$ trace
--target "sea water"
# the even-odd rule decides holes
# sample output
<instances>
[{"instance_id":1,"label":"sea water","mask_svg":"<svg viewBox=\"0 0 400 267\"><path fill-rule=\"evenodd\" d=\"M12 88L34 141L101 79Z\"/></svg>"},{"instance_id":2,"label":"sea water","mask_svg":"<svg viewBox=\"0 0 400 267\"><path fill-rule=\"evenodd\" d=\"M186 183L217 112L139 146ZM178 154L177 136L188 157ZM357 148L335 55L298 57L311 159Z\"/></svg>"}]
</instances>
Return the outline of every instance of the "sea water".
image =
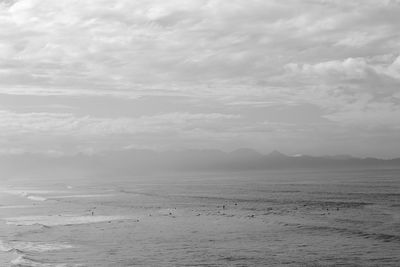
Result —
<instances>
[{"instance_id":1,"label":"sea water","mask_svg":"<svg viewBox=\"0 0 400 267\"><path fill-rule=\"evenodd\" d=\"M301 170L231 173L185 174L95 178L75 177L67 180L38 178L14 179L0 182L0 266L341 266L400 266L400 170L392 169L373 170Z\"/></svg>"}]
</instances>

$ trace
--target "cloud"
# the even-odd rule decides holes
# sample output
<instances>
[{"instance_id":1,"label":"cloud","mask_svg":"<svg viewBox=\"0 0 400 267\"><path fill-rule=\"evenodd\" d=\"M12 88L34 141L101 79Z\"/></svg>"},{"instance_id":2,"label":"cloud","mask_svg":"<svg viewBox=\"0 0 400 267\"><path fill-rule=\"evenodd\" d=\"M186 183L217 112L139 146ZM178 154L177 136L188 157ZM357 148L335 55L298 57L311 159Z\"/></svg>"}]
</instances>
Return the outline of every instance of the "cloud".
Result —
<instances>
[{"instance_id":1,"label":"cloud","mask_svg":"<svg viewBox=\"0 0 400 267\"><path fill-rule=\"evenodd\" d=\"M367 79L370 75L390 77L394 79L400 79L400 55L392 61L377 62L376 58L347 58L343 60L336 60L321 62L313 64L304 64L290 63L285 66L286 70L302 75L313 75L317 77L337 79L338 78L349 79L347 80L356 79L360 80L363 79Z\"/></svg>"},{"instance_id":2,"label":"cloud","mask_svg":"<svg viewBox=\"0 0 400 267\"><path fill-rule=\"evenodd\" d=\"M82 90L133 90L137 85L174 84L188 82L214 83L233 79L237 81L262 79L275 73L292 58L302 51L312 60L317 56L332 57L328 49L320 46L357 42L359 47L361 42L347 41L351 32L345 30L362 24L365 31L358 36L374 35L377 40L386 45L396 36L396 19L392 17L382 18L378 12L388 12L399 8L395 2L346 5L335 2L293 1L290 5L276 1L232 1L228 3L219 0L157 1L129 1L123 0L113 3L103 0L79 1L20 0L0 6L0 15L3 25L0 37L2 62L8 62L1 67L0 73L3 85L37 86L48 87L52 90L58 90L64 87ZM365 19L372 14L380 19L376 25L372 25ZM350 46L346 52L350 55L357 49ZM375 31L383 26L385 30L376 36ZM314 57L310 48L319 51ZM373 49L365 42L366 49Z\"/></svg>"},{"instance_id":3,"label":"cloud","mask_svg":"<svg viewBox=\"0 0 400 267\"><path fill-rule=\"evenodd\" d=\"M19 113L7 104L8 111L1 113L2 130L10 136L14 133L39 133L56 136L51 142L55 145L63 138L80 136L76 143L83 142L82 136L103 136L124 133L135 134L142 129L157 131L175 127L190 139L189 134L207 147L207 140L227 138L233 147L238 140L256 147L274 145L272 140L262 136L288 129L286 138L295 140L309 125L305 123L320 123L321 134L334 140L335 127L352 134L356 131L351 125L395 127L399 103L400 59L398 48L400 37L398 29L400 6L399 1L389 0L380 1L368 0L345 1L329 0L262 1L222 0L121 0L117 1L95 0L16 0L0 2L0 96L15 96L14 101L28 105L26 98L41 98L41 111L47 104L48 112ZM138 99L148 102L147 111L151 104L151 97L175 97L175 111L166 100L158 100L156 110L168 110L163 113L139 116L125 106L118 106L116 98L135 104ZM296 117L295 108L309 105L319 112L316 116L309 116L305 108L296 110L312 118L294 126L283 126L288 117ZM54 98L62 104L61 97L70 105L76 100L75 109L88 114L51 113ZM96 107L92 104L96 98L110 99L110 106ZM194 114L233 114L241 118L194 116ZM271 112L281 124L272 126L271 116L261 112ZM102 115L108 110L121 116L111 119ZM243 133L239 138L232 128ZM181 105L182 98L186 99L186 105ZM379 136L379 129L375 128L375 134ZM19 140L8 145L18 145Z\"/></svg>"},{"instance_id":4,"label":"cloud","mask_svg":"<svg viewBox=\"0 0 400 267\"><path fill-rule=\"evenodd\" d=\"M184 129L190 126L201 128L209 125L213 125L217 126L217 123L226 120L233 120L241 118L237 115L212 113L204 114L174 113L169 113L151 116L144 116L137 118L119 118L115 119L103 118L94 118L87 116L81 117L77 117L72 114L66 113L17 113L4 110L0 112L0 127L2 136L6 136L18 134L50 134L76 136L91 136L115 134L128 134L171 131Z\"/></svg>"},{"instance_id":5,"label":"cloud","mask_svg":"<svg viewBox=\"0 0 400 267\"><path fill-rule=\"evenodd\" d=\"M312 90L309 88L317 87L320 93L326 101L314 97L309 100L330 112L324 117L333 120L338 123L368 124L375 127L385 125L393 125L398 123L396 119L400 108L397 98L400 82L399 69L398 67L399 57L395 55L384 55L386 56L370 57L348 58L341 60L335 60L320 62L313 64L305 63L301 64L295 63L289 63L285 67L290 79L302 82L296 84L304 90Z\"/></svg>"},{"instance_id":6,"label":"cloud","mask_svg":"<svg viewBox=\"0 0 400 267\"><path fill-rule=\"evenodd\" d=\"M310 75L321 76L329 78L336 78L341 77L349 79L358 79L365 78L369 72L373 70L366 62L364 58L348 58L342 61L338 60L329 61L312 64L302 64L290 63L286 65L286 68L291 71L303 75Z\"/></svg>"},{"instance_id":7,"label":"cloud","mask_svg":"<svg viewBox=\"0 0 400 267\"><path fill-rule=\"evenodd\" d=\"M106 118L83 116L79 116L69 113L19 113L3 110L0 113L0 134L2 141L0 142L3 151L57 151L61 153L74 153L82 151L102 151L108 149L119 149L131 144L136 146L159 149L163 147L172 148L177 145L187 142L193 144L204 141L204 136L216 138L225 134L226 130L239 123L241 118L239 115L212 113L193 114L189 113L168 113L150 116L142 116L135 118L130 117Z\"/></svg>"}]
</instances>

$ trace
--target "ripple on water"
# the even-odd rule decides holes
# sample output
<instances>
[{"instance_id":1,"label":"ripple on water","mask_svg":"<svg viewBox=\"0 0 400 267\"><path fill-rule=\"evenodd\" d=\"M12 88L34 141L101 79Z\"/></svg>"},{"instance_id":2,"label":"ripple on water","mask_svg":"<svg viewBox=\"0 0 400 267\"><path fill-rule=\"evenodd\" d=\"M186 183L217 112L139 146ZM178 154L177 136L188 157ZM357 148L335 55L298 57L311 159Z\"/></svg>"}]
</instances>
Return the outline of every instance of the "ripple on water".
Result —
<instances>
[{"instance_id":1,"label":"ripple on water","mask_svg":"<svg viewBox=\"0 0 400 267\"><path fill-rule=\"evenodd\" d=\"M48 216L26 216L6 218L6 223L10 225L24 226L35 225L53 226L64 225L86 224L106 222L106 221L125 220L134 219L126 216L90 216L68 215L50 215Z\"/></svg>"}]
</instances>

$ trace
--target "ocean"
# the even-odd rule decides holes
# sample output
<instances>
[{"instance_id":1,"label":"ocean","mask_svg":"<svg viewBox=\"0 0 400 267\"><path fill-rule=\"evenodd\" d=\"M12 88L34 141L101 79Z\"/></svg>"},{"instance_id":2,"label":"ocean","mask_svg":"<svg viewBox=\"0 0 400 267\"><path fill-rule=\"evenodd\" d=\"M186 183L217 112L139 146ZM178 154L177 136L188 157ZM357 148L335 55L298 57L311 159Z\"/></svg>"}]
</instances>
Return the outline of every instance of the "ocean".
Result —
<instances>
[{"instance_id":1,"label":"ocean","mask_svg":"<svg viewBox=\"0 0 400 267\"><path fill-rule=\"evenodd\" d=\"M0 177L0 266L203 266L400 266L400 169L364 170L295 170L233 173L197 173L131 176L133 177L72 177L65 179L36 177L12 179L5 177Z\"/></svg>"}]
</instances>

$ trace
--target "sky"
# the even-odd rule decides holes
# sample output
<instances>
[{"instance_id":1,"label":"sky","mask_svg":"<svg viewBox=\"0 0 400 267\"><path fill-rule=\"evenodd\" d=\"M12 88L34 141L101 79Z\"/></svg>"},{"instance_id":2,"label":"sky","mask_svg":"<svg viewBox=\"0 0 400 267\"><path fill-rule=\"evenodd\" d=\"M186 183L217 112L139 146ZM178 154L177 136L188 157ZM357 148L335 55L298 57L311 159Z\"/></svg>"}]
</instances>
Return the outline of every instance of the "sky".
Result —
<instances>
[{"instance_id":1,"label":"sky","mask_svg":"<svg viewBox=\"0 0 400 267\"><path fill-rule=\"evenodd\" d=\"M162 150L199 149L220 149L226 151L247 147L266 152L276 149L289 154L347 154L388 158L400 156L400 0L286 0L61 0L0 0L0 154L41 153L56 155L97 152L134 148Z\"/></svg>"}]
</instances>

